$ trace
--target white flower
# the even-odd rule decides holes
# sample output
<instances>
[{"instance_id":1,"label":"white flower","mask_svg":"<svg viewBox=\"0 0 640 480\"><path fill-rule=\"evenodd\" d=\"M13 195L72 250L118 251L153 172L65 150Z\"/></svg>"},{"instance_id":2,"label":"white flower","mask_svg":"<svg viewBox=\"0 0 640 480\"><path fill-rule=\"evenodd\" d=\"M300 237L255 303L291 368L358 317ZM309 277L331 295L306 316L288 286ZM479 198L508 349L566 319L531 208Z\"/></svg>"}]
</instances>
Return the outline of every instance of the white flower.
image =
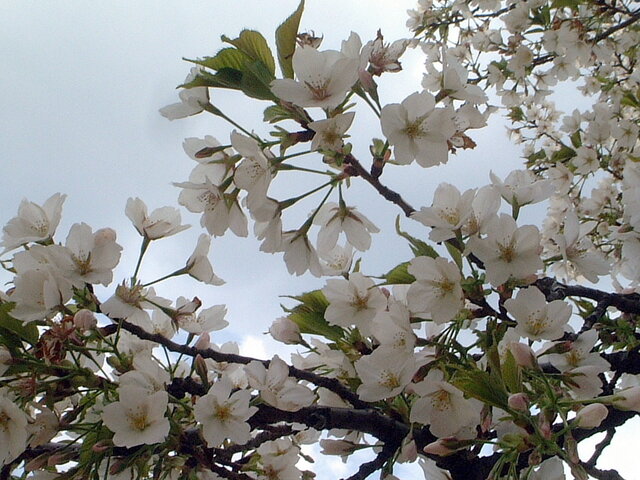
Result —
<instances>
[{"instance_id":1,"label":"white flower","mask_svg":"<svg viewBox=\"0 0 640 480\"><path fill-rule=\"evenodd\" d=\"M412 353L415 345L416 339L411 323L411 314L405 305L390 297L388 309L379 311L373 321L372 330L374 336L379 341L381 346L406 352Z\"/></svg>"},{"instance_id":2,"label":"white flower","mask_svg":"<svg viewBox=\"0 0 640 480\"><path fill-rule=\"evenodd\" d=\"M27 445L28 430L27 425L27 415L21 410L7 397L5 392L0 392L0 446L0 466L7 464L20 455L25 449Z\"/></svg>"},{"instance_id":3,"label":"white flower","mask_svg":"<svg viewBox=\"0 0 640 480\"><path fill-rule=\"evenodd\" d=\"M15 288L9 299L17 304L10 313L15 318L27 322L41 320L51 316L62 308L62 306L72 297L72 287L70 282L58 275L53 274L50 268L43 270L30 270L16 276L14 280Z\"/></svg>"},{"instance_id":4,"label":"white flower","mask_svg":"<svg viewBox=\"0 0 640 480\"><path fill-rule=\"evenodd\" d=\"M447 142L456 131L451 110L444 109L435 109L435 98L427 92L420 93L416 92L407 97L401 104L389 104L382 108L380 120L383 132L390 144L394 146L394 156L397 163L402 164L408 164L415 160L423 167L428 167L447 162L448 146Z\"/></svg>"},{"instance_id":5,"label":"white flower","mask_svg":"<svg viewBox=\"0 0 640 480\"><path fill-rule=\"evenodd\" d=\"M113 276L113 270L118 264L122 247L116 243L116 233L113 229L107 228L98 230L94 233L89 225L82 223L72 225L65 244L76 267L75 273L80 281L92 284L99 283L106 286L112 282Z\"/></svg>"},{"instance_id":6,"label":"white flower","mask_svg":"<svg viewBox=\"0 0 640 480\"><path fill-rule=\"evenodd\" d=\"M196 316L195 312L188 314L179 316L179 327L188 332L196 335L200 335L206 332L216 331L224 328L229 324L224 318L227 312L225 305L217 305L201 310Z\"/></svg>"},{"instance_id":7,"label":"white flower","mask_svg":"<svg viewBox=\"0 0 640 480\"><path fill-rule=\"evenodd\" d=\"M272 324L269 329L269 334L277 341L287 344L298 344L303 341L301 335L299 326L287 317L278 317Z\"/></svg>"},{"instance_id":8,"label":"white flower","mask_svg":"<svg viewBox=\"0 0 640 480\"><path fill-rule=\"evenodd\" d=\"M207 229L209 234L215 236L222 236L229 229L238 236L243 237L248 236L247 220L236 199L228 201L223 192L206 176L206 172L196 171L194 168L189 182L174 183L174 185L183 189L179 196L178 202L194 213L202 213L200 220L201 226Z\"/></svg>"},{"instance_id":9,"label":"white flower","mask_svg":"<svg viewBox=\"0 0 640 480\"><path fill-rule=\"evenodd\" d=\"M375 286L373 281L358 272L351 273L348 280L340 279L329 279L322 291L329 303L324 315L326 320L330 323L344 327L357 326L366 336L371 330L371 322L378 312L387 307L387 300L383 293Z\"/></svg>"},{"instance_id":10,"label":"white flower","mask_svg":"<svg viewBox=\"0 0 640 480\"><path fill-rule=\"evenodd\" d=\"M439 184L434 193L433 203L431 207L422 207L419 212L415 212L410 216L424 225L432 228L429 238L436 242L441 242L454 237L457 230L461 229L473 212L472 205L475 195L475 189L471 189L466 191L461 195L458 189L453 185L446 183Z\"/></svg>"},{"instance_id":11,"label":"white flower","mask_svg":"<svg viewBox=\"0 0 640 480\"><path fill-rule=\"evenodd\" d=\"M148 214L146 205L140 198L129 198L126 207L125 212L127 216L132 222L137 231L144 237L149 240L153 240L170 236L184 230L190 226L187 225L180 225L181 221L180 214L178 210L172 207L165 207L159 208Z\"/></svg>"},{"instance_id":12,"label":"white flower","mask_svg":"<svg viewBox=\"0 0 640 480\"><path fill-rule=\"evenodd\" d=\"M358 397L364 401L371 402L380 400L398 395L411 381L418 367L413 353L387 347L378 347L372 354L363 356L353 364L362 383L357 390Z\"/></svg>"},{"instance_id":13,"label":"white flower","mask_svg":"<svg viewBox=\"0 0 640 480\"><path fill-rule=\"evenodd\" d=\"M106 427L114 433L113 440L114 445L130 448L138 445L158 443L164 441L168 434L170 426L165 414L168 403L168 395L166 391L159 391L150 395L146 390L135 386L124 385L118 389L119 401L106 405L102 413L102 419Z\"/></svg>"},{"instance_id":14,"label":"white flower","mask_svg":"<svg viewBox=\"0 0 640 480\"><path fill-rule=\"evenodd\" d=\"M471 205L471 212L467 218L467 220L462 229L463 233L467 235L483 234L487 234L487 226L492 219L495 218L496 214L500 207L501 199L499 192L491 185L487 185L477 190Z\"/></svg>"},{"instance_id":15,"label":"white flower","mask_svg":"<svg viewBox=\"0 0 640 480\"><path fill-rule=\"evenodd\" d=\"M584 366L595 366L600 368L603 373L610 368L609 362L602 357L598 352L591 352L598 339L598 333L594 328L587 331L581 333L575 341L571 342L569 349L566 353L560 354L551 354L540 357L546 359L557 369L561 372L565 372L577 367Z\"/></svg>"},{"instance_id":16,"label":"white flower","mask_svg":"<svg viewBox=\"0 0 640 480\"><path fill-rule=\"evenodd\" d=\"M369 219L359 212L353 207L348 207L343 204L339 205L333 202L326 202L318 211L312 222L321 226L318 236L318 249L323 252L332 250L336 246L339 234L344 232L349 243L355 248L361 251L367 250L370 246L371 242L371 238L370 234L379 232L379 230Z\"/></svg>"},{"instance_id":17,"label":"white flower","mask_svg":"<svg viewBox=\"0 0 640 480\"><path fill-rule=\"evenodd\" d=\"M542 462L534 472L529 475L529 480L565 480L564 465L561 459L556 456L554 456Z\"/></svg>"},{"instance_id":18,"label":"white flower","mask_svg":"<svg viewBox=\"0 0 640 480\"><path fill-rule=\"evenodd\" d=\"M319 261L318 254L313 246L310 242L306 234L302 234L296 230L282 233L282 242L281 246L284 252L284 260L290 274L301 275L308 270L313 276L320 276L322 273L322 268Z\"/></svg>"},{"instance_id":19,"label":"white flower","mask_svg":"<svg viewBox=\"0 0 640 480\"><path fill-rule=\"evenodd\" d=\"M440 438L452 436L460 436L461 432L478 424L480 420L481 403L473 399L465 399L462 392L451 384L445 381L443 373L439 370L432 368L422 382L411 386L419 396L412 406L410 414L410 421L428 425L432 434Z\"/></svg>"},{"instance_id":20,"label":"white flower","mask_svg":"<svg viewBox=\"0 0 640 480\"><path fill-rule=\"evenodd\" d=\"M322 266L322 274L326 276L331 276L342 275L350 270L353 260L353 248L348 242L343 246L337 244L334 248L329 251L322 251L318 252Z\"/></svg>"},{"instance_id":21,"label":"white flower","mask_svg":"<svg viewBox=\"0 0 640 480\"><path fill-rule=\"evenodd\" d=\"M468 248L485 264L487 280L494 286L499 286L511 278L522 279L536 273L543 265L540 255L540 235L538 229L532 225L526 225L518 228L514 219L506 214L501 214L500 217L495 217L487 227L488 234L486 238L472 237L468 243Z\"/></svg>"},{"instance_id":22,"label":"white flower","mask_svg":"<svg viewBox=\"0 0 640 480\"><path fill-rule=\"evenodd\" d=\"M252 203L261 203L266 196L271 181L274 176L269 160L255 139L243 135L234 130L231 135L231 142L233 147L244 158L236 168L234 174L234 182L237 187L247 191L248 195L247 203L251 210L253 207Z\"/></svg>"},{"instance_id":23,"label":"white flower","mask_svg":"<svg viewBox=\"0 0 640 480\"><path fill-rule=\"evenodd\" d=\"M296 411L303 407L310 405L315 399L314 393L307 387L298 383L293 379L288 376L289 372L289 366L276 355L270 360L268 370L261 361L253 361L244 367L245 372L251 387L260 391L260 395L263 400L269 404L277 408L288 411Z\"/></svg>"},{"instance_id":24,"label":"white flower","mask_svg":"<svg viewBox=\"0 0 640 480\"><path fill-rule=\"evenodd\" d=\"M251 438L250 427L247 421L258 409L254 406L248 406L252 396L248 390L241 390L231 393L233 384L225 378L213 384L207 394L198 399L194 408L194 415L197 422L202 424L203 436L210 448L218 447L227 437L237 444L244 444Z\"/></svg>"},{"instance_id":25,"label":"white flower","mask_svg":"<svg viewBox=\"0 0 640 480\"><path fill-rule=\"evenodd\" d=\"M18 215L10 220L3 229L3 238L1 244L6 252L26 243L47 240L53 236L61 218L62 205L67 195L56 193L46 200L44 204L40 206L25 199L19 204Z\"/></svg>"},{"instance_id":26,"label":"white flower","mask_svg":"<svg viewBox=\"0 0 640 480\"><path fill-rule=\"evenodd\" d=\"M372 75L380 75L384 72L397 72L403 69L398 59L404 52L411 41L404 39L397 40L390 44L385 44L380 30L378 30L376 39L367 43L363 49L363 53L368 54L369 70Z\"/></svg>"},{"instance_id":27,"label":"white flower","mask_svg":"<svg viewBox=\"0 0 640 480\"><path fill-rule=\"evenodd\" d=\"M183 88L179 93L180 102L168 105L160 109L160 114L170 120L178 119L201 113L209 102L208 87L196 87L192 88ZM187 84L195 79L200 70L196 67L193 67L183 83Z\"/></svg>"},{"instance_id":28,"label":"white flower","mask_svg":"<svg viewBox=\"0 0 640 480\"><path fill-rule=\"evenodd\" d=\"M503 182L492 172L490 172L490 177L495 188L497 188L504 200L513 206L516 207L537 203L547 198L553 193L554 189L552 184L549 180L537 179L531 171L527 170L514 170L509 173Z\"/></svg>"},{"instance_id":29,"label":"white flower","mask_svg":"<svg viewBox=\"0 0 640 480\"><path fill-rule=\"evenodd\" d=\"M412 259L407 271L417 279L411 286L407 294L407 300L412 311L429 312L434 322L443 323L452 320L464 306L464 298L461 286L461 275L456 265L441 257L435 259L423 256Z\"/></svg>"},{"instance_id":30,"label":"white flower","mask_svg":"<svg viewBox=\"0 0 640 480\"><path fill-rule=\"evenodd\" d=\"M358 73L359 59L347 57L340 52L331 50L320 51L308 46L297 48L293 56L292 63L297 80L289 79L278 79L273 81L271 85L272 92L280 99L302 107L335 108L343 101L347 93L358 79Z\"/></svg>"},{"instance_id":31,"label":"white flower","mask_svg":"<svg viewBox=\"0 0 640 480\"><path fill-rule=\"evenodd\" d=\"M326 150L341 151L343 144L342 139L352 123L356 112L348 112L343 114L338 114L328 119L311 122L307 125L311 130L315 131L311 146L311 150Z\"/></svg>"},{"instance_id":32,"label":"white flower","mask_svg":"<svg viewBox=\"0 0 640 480\"><path fill-rule=\"evenodd\" d=\"M221 279L214 274L211 264L208 258L208 254L211 242L211 238L205 234L200 234L196 247L193 253L188 259L186 263L186 268L189 275L198 280L207 284L218 286L224 284L224 280Z\"/></svg>"},{"instance_id":33,"label":"white flower","mask_svg":"<svg viewBox=\"0 0 640 480\"><path fill-rule=\"evenodd\" d=\"M580 224L577 214L573 211L568 211L565 218L563 232L553 235L552 239L563 258L562 262L555 263L553 268L561 278L572 279L582 276L593 283L597 282L599 276L608 274L610 270L610 263L606 260L601 252L595 249L587 234L596 227L596 222L588 222Z\"/></svg>"},{"instance_id":34,"label":"white flower","mask_svg":"<svg viewBox=\"0 0 640 480\"><path fill-rule=\"evenodd\" d=\"M561 337L572 313L571 305L561 300L557 300L547 303L544 294L534 287L529 287L518 291L516 298L508 299L505 303L506 310L515 318L517 325L514 330L522 336L532 340L539 340L543 339L554 340Z\"/></svg>"}]
</instances>

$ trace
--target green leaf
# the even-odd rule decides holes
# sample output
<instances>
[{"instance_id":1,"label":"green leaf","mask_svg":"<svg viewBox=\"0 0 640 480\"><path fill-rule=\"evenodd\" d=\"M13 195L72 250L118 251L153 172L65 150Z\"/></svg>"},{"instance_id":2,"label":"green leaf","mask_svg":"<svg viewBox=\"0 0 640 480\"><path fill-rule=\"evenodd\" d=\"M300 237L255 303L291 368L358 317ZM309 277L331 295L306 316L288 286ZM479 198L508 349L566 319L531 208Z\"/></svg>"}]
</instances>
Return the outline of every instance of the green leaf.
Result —
<instances>
[{"instance_id":1,"label":"green leaf","mask_svg":"<svg viewBox=\"0 0 640 480\"><path fill-rule=\"evenodd\" d=\"M185 84L179 86L185 88L203 87L226 88L240 90L243 75L241 71L229 68L224 68L214 74L207 72L199 72L193 81Z\"/></svg>"},{"instance_id":2,"label":"green leaf","mask_svg":"<svg viewBox=\"0 0 640 480\"><path fill-rule=\"evenodd\" d=\"M554 0L552 3L551 7L554 8L559 8L568 7L573 9L578 7L582 2L583 4L583 0Z\"/></svg>"},{"instance_id":3,"label":"green leaf","mask_svg":"<svg viewBox=\"0 0 640 480\"><path fill-rule=\"evenodd\" d=\"M562 162L571 159L577 155L575 151L567 146L563 145L558 151L554 152L551 158L552 162Z\"/></svg>"},{"instance_id":4,"label":"green leaf","mask_svg":"<svg viewBox=\"0 0 640 480\"><path fill-rule=\"evenodd\" d=\"M574 148L578 148L582 145L581 134L580 136L580 131L578 130L571 135L570 138L572 145Z\"/></svg>"},{"instance_id":5,"label":"green leaf","mask_svg":"<svg viewBox=\"0 0 640 480\"><path fill-rule=\"evenodd\" d=\"M300 304L291 309L284 309L289 313L289 319L296 323L300 329L301 333L319 335L336 342L344 337L344 330L337 326L330 325L324 318L324 313L329 304L321 290L316 290L297 296L291 296L287 297L300 301Z\"/></svg>"},{"instance_id":6,"label":"green leaf","mask_svg":"<svg viewBox=\"0 0 640 480\"><path fill-rule=\"evenodd\" d=\"M247 65L242 77L241 84L241 88L244 93L250 97L265 100L272 100L276 102L277 98L271 91L270 84L273 79L273 77L262 61L256 61Z\"/></svg>"},{"instance_id":7,"label":"green leaf","mask_svg":"<svg viewBox=\"0 0 640 480\"><path fill-rule=\"evenodd\" d=\"M415 282L415 277L408 272L408 267L411 262L405 262L398 265L384 275L387 284L395 285L400 284L410 284Z\"/></svg>"},{"instance_id":8,"label":"green leaf","mask_svg":"<svg viewBox=\"0 0 640 480\"><path fill-rule=\"evenodd\" d=\"M485 371L476 370L472 372L465 372L456 376L452 383L458 388L463 391L466 395L479 400L486 404L504 409L508 409L508 395L499 379Z\"/></svg>"},{"instance_id":9,"label":"green leaf","mask_svg":"<svg viewBox=\"0 0 640 480\"><path fill-rule=\"evenodd\" d=\"M451 257L454 261L459 269L461 270L463 269L463 265L462 254L458 248L457 248L449 242L447 241L448 242L444 242L444 244L447 250Z\"/></svg>"},{"instance_id":10,"label":"green leaf","mask_svg":"<svg viewBox=\"0 0 640 480\"><path fill-rule=\"evenodd\" d=\"M410 248L415 256L427 256L433 258L437 258L439 256L435 249L423 241L416 238L405 232L400 229L400 216L397 216L395 225L397 234L402 237L408 240L410 244Z\"/></svg>"},{"instance_id":11,"label":"green leaf","mask_svg":"<svg viewBox=\"0 0 640 480\"><path fill-rule=\"evenodd\" d=\"M294 73L292 63L293 54L295 50L298 31L300 21L304 7L304 0L301 0L297 8L276 30L276 43L278 60L282 73L285 78L294 78Z\"/></svg>"},{"instance_id":12,"label":"green leaf","mask_svg":"<svg viewBox=\"0 0 640 480\"><path fill-rule=\"evenodd\" d=\"M185 59L188 61L217 71L226 68L230 68L241 71L244 70L246 64L251 62L252 58L245 53L238 49L230 47L221 50L213 57L206 57L203 59Z\"/></svg>"},{"instance_id":13,"label":"green leaf","mask_svg":"<svg viewBox=\"0 0 640 480\"><path fill-rule=\"evenodd\" d=\"M3 344L10 348L21 348L20 342L25 341L31 345L35 345L39 338L38 328L34 322L26 323L20 320L13 318L9 313L14 307L15 303L5 303L0 306L0 337Z\"/></svg>"},{"instance_id":14,"label":"green leaf","mask_svg":"<svg viewBox=\"0 0 640 480\"><path fill-rule=\"evenodd\" d=\"M273 105L266 108L263 113L263 121L273 124L278 122L284 120L292 118L291 113L286 109L279 105Z\"/></svg>"},{"instance_id":15,"label":"green leaf","mask_svg":"<svg viewBox=\"0 0 640 480\"><path fill-rule=\"evenodd\" d=\"M258 60L262 62L270 73L271 79L275 79L275 64L272 53L265 39L261 33L253 30L242 30L237 39L230 39L224 35L221 37L223 41L234 46L254 60Z\"/></svg>"},{"instance_id":16,"label":"green leaf","mask_svg":"<svg viewBox=\"0 0 640 480\"><path fill-rule=\"evenodd\" d=\"M502 375L504 383L510 392L515 393L522 391L521 371L517 364L513 355L509 349L505 355L505 360L502 366Z\"/></svg>"}]
</instances>

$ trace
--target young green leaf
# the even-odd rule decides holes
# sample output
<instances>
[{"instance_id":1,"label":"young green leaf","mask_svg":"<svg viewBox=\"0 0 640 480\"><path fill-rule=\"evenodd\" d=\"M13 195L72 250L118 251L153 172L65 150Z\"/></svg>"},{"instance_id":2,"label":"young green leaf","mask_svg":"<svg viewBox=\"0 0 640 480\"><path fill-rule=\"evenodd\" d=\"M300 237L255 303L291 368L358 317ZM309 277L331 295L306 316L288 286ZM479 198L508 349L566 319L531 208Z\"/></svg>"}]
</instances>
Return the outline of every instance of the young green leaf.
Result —
<instances>
[{"instance_id":1,"label":"young green leaf","mask_svg":"<svg viewBox=\"0 0 640 480\"><path fill-rule=\"evenodd\" d=\"M285 78L294 78L294 73L292 63L292 59L296 44L296 39L300 21L304 7L304 0L301 0L297 9L276 29L276 43L278 59L282 73Z\"/></svg>"}]
</instances>

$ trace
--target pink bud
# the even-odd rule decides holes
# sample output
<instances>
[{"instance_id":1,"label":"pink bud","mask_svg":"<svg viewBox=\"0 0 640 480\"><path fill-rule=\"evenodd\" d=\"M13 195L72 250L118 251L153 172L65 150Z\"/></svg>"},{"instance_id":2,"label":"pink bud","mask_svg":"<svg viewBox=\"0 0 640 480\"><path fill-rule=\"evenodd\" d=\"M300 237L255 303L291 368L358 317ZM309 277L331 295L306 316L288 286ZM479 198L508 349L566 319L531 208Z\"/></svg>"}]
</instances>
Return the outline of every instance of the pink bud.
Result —
<instances>
[{"instance_id":1,"label":"pink bud","mask_svg":"<svg viewBox=\"0 0 640 480\"><path fill-rule=\"evenodd\" d=\"M616 394L616 395L623 398L613 401L613 406L618 409L623 410L632 410L640 413L640 386L635 386L621 391Z\"/></svg>"},{"instance_id":2,"label":"pink bud","mask_svg":"<svg viewBox=\"0 0 640 480\"><path fill-rule=\"evenodd\" d=\"M536 366L536 362L535 355L533 351L528 345L518 342L509 342L507 347L512 354L517 364L522 367L527 368L533 368Z\"/></svg>"},{"instance_id":3,"label":"pink bud","mask_svg":"<svg viewBox=\"0 0 640 480\"><path fill-rule=\"evenodd\" d=\"M575 419L576 425L580 428L590 429L593 428L597 428L608 415L608 410L605 405L598 403L593 403L582 408L577 414Z\"/></svg>"},{"instance_id":4,"label":"pink bud","mask_svg":"<svg viewBox=\"0 0 640 480\"><path fill-rule=\"evenodd\" d=\"M93 329L97 326L97 320L93 312L87 309L81 309L74 315L73 319L73 323L75 327L84 332L85 331Z\"/></svg>"},{"instance_id":5,"label":"pink bud","mask_svg":"<svg viewBox=\"0 0 640 480\"><path fill-rule=\"evenodd\" d=\"M274 339L285 344L298 344L302 342L302 339L298 325L287 317L280 317L274 321L269 330L269 332Z\"/></svg>"},{"instance_id":6,"label":"pink bud","mask_svg":"<svg viewBox=\"0 0 640 480\"><path fill-rule=\"evenodd\" d=\"M320 441L320 445L323 449L321 453L328 455L350 455L357 449L358 445L348 441L344 440L322 439Z\"/></svg>"},{"instance_id":7,"label":"pink bud","mask_svg":"<svg viewBox=\"0 0 640 480\"><path fill-rule=\"evenodd\" d=\"M509 396L508 403L509 407L515 410L524 412L529 410L529 400L528 396L524 393L517 393Z\"/></svg>"},{"instance_id":8,"label":"pink bud","mask_svg":"<svg viewBox=\"0 0 640 480\"><path fill-rule=\"evenodd\" d=\"M455 449L452 449L446 446L444 440L440 439L431 443L424 447L423 451L428 454L440 456L447 456L455 452Z\"/></svg>"},{"instance_id":9,"label":"pink bud","mask_svg":"<svg viewBox=\"0 0 640 480\"><path fill-rule=\"evenodd\" d=\"M204 332L206 333L201 334L197 340L194 345L196 349L206 349L210 347L210 337L208 332Z\"/></svg>"}]
</instances>

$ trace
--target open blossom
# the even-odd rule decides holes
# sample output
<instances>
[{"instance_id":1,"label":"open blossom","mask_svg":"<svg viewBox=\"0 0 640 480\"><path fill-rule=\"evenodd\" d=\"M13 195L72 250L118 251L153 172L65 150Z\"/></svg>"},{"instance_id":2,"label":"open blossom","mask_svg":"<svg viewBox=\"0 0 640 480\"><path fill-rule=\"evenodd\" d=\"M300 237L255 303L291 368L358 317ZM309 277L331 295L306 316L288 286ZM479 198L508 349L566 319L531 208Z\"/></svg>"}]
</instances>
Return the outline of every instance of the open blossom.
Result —
<instances>
[{"instance_id":1,"label":"open blossom","mask_svg":"<svg viewBox=\"0 0 640 480\"><path fill-rule=\"evenodd\" d=\"M592 352L593 348L598 340L598 333L594 328L582 333L581 333L575 341L571 342L567 351L561 354L557 353L545 355L542 358L547 360L557 369L561 372L565 372L577 367L584 366L592 366L599 367L602 373L610 368L610 363L597 352Z\"/></svg>"},{"instance_id":2,"label":"open blossom","mask_svg":"<svg viewBox=\"0 0 640 480\"><path fill-rule=\"evenodd\" d=\"M6 396L6 392L2 391L0 394L0 446L0 467L12 461L24 451L27 445L28 432L27 421L27 415L14 403Z\"/></svg>"},{"instance_id":3,"label":"open blossom","mask_svg":"<svg viewBox=\"0 0 640 480\"><path fill-rule=\"evenodd\" d=\"M452 110L446 109L435 109L435 98L427 92L417 93L412 94L399 104L389 104L382 108L380 121L383 133L394 148L395 161L400 164L408 164L415 160L423 167L429 167L447 162L448 148L448 141L457 130L454 124Z\"/></svg>"},{"instance_id":4,"label":"open blossom","mask_svg":"<svg viewBox=\"0 0 640 480\"><path fill-rule=\"evenodd\" d=\"M41 320L51 316L59 311L62 307L72 296L72 285L67 279L55 274L52 269L30 270L16 276L14 280L15 288L9 299L17 304L10 313L13 317L26 322Z\"/></svg>"},{"instance_id":5,"label":"open blossom","mask_svg":"<svg viewBox=\"0 0 640 480\"><path fill-rule=\"evenodd\" d=\"M301 275L308 270L313 276L321 276L322 270L317 251L310 242L306 234L301 234L298 230L282 232L282 241L281 246L284 252L284 260L290 274Z\"/></svg>"},{"instance_id":6,"label":"open blossom","mask_svg":"<svg viewBox=\"0 0 640 480\"><path fill-rule=\"evenodd\" d=\"M116 243L116 233L113 229L107 228L98 230L94 233L89 225L82 223L72 225L65 244L76 267L74 273L78 280L92 284L99 283L106 286L112 282L113 276L113 270L118 264L122 247Z\"/></svg>"},{"instance_id":7,"label":"open blossom","mask_svg":"<svg viewBox=\"0 0 640 480\"><path fill-rule=\"evenodd\" d=\"M378 30L376 39L367 43L363 49L363 54L368 56L370 75L380 75L385 72L399 72L402 68L398 58L402 56L410 42L409 40L403 39L397 40L390 44L384 43L384 39L380 30Z\"/></svg>"},{"instance_id":8,"label":"open blossom","mask_svg":"<svg viewBox=\"0 0 640 480\"><path fill-rule=\"evenodd\" d=\"M245 238L248 234L246 217L235 199L228 201L223 191L207 177L204 172L198 172L194 170L188 182L173 183L178 187L183 189L179 196L178 202L192 212L202 214L200 221L201 226L207 229L210 235L221 236L229 229L238 236Z\"/></svg>"},{"instance_id":9,"label":"open blossom","mask_svg":"<svg viewBox=\"0 0 640 480\"><path fill-rule=\"evenodd\" d=\"M472 237L468 243L468 248L485 264L487 280L494 286L499 286L511 278L522 279L537 272L543 265L540 255L541 250L539 230L534 226L529 225L518 227L513 217L502 213L499 217L495 217L487 227L488 236L484 238Z\"/></svg>"},{"instance_id":10,"label":"open blossom","mask_svg":"<svg viewBox=\"0 0 640 480\"><path fill-rule=\"evenodd\" d=\"M371 322L378 312L387 307L387 299L378 287L374 287L374 281L357 272L351 273L348 280L340 279L329 279L322 291L330 304L325 311L325 319L331 324L346 327L355 326L366 334L370 332Z\"/></svg>"},{"instance_id":11,"label":"open blossom","mask_svg":"<svg viewBox=\"0 0 640 480\"><path fill-rule=\"evenodd\" d=\"M441 242L454 237L457 230L461 229L469 217L473 213L472 204L475 194L475 189L466 190L462 195L455 186L447 183L441 183L436 189L434 196L432 207L422 207L419 212L414 212L410 217L433 229L428 237L435 242Z\"/></svg>"},{"instance_id":12,"label":"open blossom","mask_svg":"<svg viewBox=\"0 0 640 480\"><path fill-rule=\"evenodd\" d=\"M407 296L410 308L414 311L429 313L434 322L442 323L452 320L464 306L464 298L461 283L461 275L457 265L441 257L435 259L421 255L411 260L408 270L416 279L409 289Z\"/></svg>"},{"instance_id":13,"label":"open blossom","mask_svg":"<svg viewBox=\"0 0 640 480\"><path fill-rule=\"evenodd\" d=\"M178 317L178 326L188 332L197 335L214 331L220 330L226 327L228 323L224 318L227 312L226 305L214 305L214 306L201 310L196 316L196 312L187 313ZM178 300L186 301L181 296Z\"/></svg>"},{"instance_id":14,"label":"open blossom","mask_svg":"<svg viewBox=\"0 0 640 480\"><path fill-rule=\"evenodd\" d=\"M27 243L47 240L53 236L61 218L62 205L67 195L56 193L46 200L42 206L24 199L20 204L18 211L18 215L10 220L3 228L3 238L0 245L4 247L5 252Z\"/></svg>"},{"instance_id":15,"label":"open blossom","mask_svg":"<svg viewBox=\"0 0 640 480\"><path fill-rule=\"evenodd\" d=\"M378 347L372 354L363 356L354 364L358 377L363 381L356 391L361 400L370 402L380 400L398 395L411 381L418 367L416 360L412 352L395 349L388 347Z\"/></svg>"},{"instance_id":16,"label":"open blossom","mask_svg":"<svg viewBox=\"0 0 640 480\"><path fill-rule=\"evenodd\" d=\"M245 373L249 381L251 387L259 390L261 398L269 404L277 408L288 411L296 411L303 407L310 405L315 399L314 393L307 387L298 383L295 379L289 377L289 366L276 355L269 363L268 369L259 361L253 361L244 367Z\"/></svg>"},{"instance_id":17,"label":"open blossom","mask_svg":"<svg viewBox=\"0 0 640 480\"><path fill-rule=\"evenodd\" d=\"M158 443L164 441L168 434L170 426L165 414L168 403L168 395L166 391L160 391L150 394L144 389L131 385L125 385L118 388L119 400L106 405L102 413L102 419L106 427L114 433L113 441L114 445L131 448L138 445Z\"/></svg>"},{"instance_id":18,"label":"open blossom","mask_svg":"<svg viewBox=\"0 0 640 480\"><path fill-rule=\"evenodd\" d=\"M532 340L539 340L543 339L554 340L561 337L572 313L571 305L561 300L557 300L547 303L544 294L534 287L518 290L516 297L510 299L505 302L506 309L515 319L517 323L515 329L517 333Z\"/></svg>"},{"instance_id":19,"label":"open blossom","mask_svg":"<svg viewBox=\"0 0 640 480\"><path fill-rule=\"evenodd\" d=\"M232 383L226 379L222 379L214 384L209 390L207 394L198 399L194 408L194 414L196 421L202 425L203 436L210 448L218 447L227 437L237 444L244 444L251 438L250 427L247 421L258 409L254 406L248 406L252 396L248 390L239 390L232 393Z\"/></svg>"},{"instance_id":20,"label":"open blossom","mask_svg":"<svg viewBox=\"0 0 640 480\"><path fill-rule=\"evenodd\" d=\"M239 165L236 167L233 178L236 186L248 192L247 203L250 209L254 208L254 204L259 204L263 202L266 196L270 183L274 176L274 172L271 166L270 161L267 157L270 153L262 149L255 139L249 137L241 134L234 130L231 135L231 142L233 147L243 158Z\"/></svg>"},{"instance_id":21,"label":"open blossom","mask_svg":"<svg viewBox=\"0 0 640 480\"><path fill-rule=\"evenodd\" d=\"M547 198L553 193L554 189L550 180L544 179L538 179L530 170L514 170L508 174L504 181L500 180L493 172L490 172L490 177L495 188L497 188L504 200L515 207L537 203Z\"/></svg>"},{"instance_id":22,"label":"open blossom","mask_svg":"<svg viewBox=\"0 0 640 480\"><path fill-rule=\"evenodd\" d=\"M208 87L195 87L193 88L183 88L179 93L180 102L168 105L160 109L160 114L170 120L180 119L200 113L204 110L204 106L209 104L209 100ZM194 66L183 82L186 84L194 80L199 72L198 68Z\"/></svg>"},{"instance_id":23,"label":"open blossom","mask_svg":"<svg viewBox=\"0 0 640 480\"><path fill-rule=\"evenodd\" d=\"M208 252L210 247L211 239L207 234L200 234L196 247L194 251L187 261L186 264L187 273L194 278L207 284L214 285L220 285L224 284L224 280L216 276L208 258Z\"/></svg>"},{"instance_id":24,"label":"open blossom","mask_svg":"<svg viewBox=\"0 0 640 480\"><path fill-rule=\"evenodd\" d=\"M318 211L312 222L321 226L318 236L318 249L323 252L333 249L337 243L339 234L344 231L348 242L355 248L361 251L365 251L370 247L371 241L371 233L376 233L380 231L369 219L359 212L353 207L348 207L344 204L340 205L333 202L326 202Z\"/></svg>"},{"instance_id":25,"label":"open blossom","mask_svg":"<svg viewBox=\"0 0 640 480\"><path fill-rule=\"evenodd\" d=\"M343 144L343 138L346 132L350 127L355 116L355 112L346 112L348 113L338 114L333 117L323 120L316 121L308 123L308 127L315 132L311 146L311 150L326 150L341 151Z\"/></svg>"},{"instance_id":26,"label":"open blossom","mask_svg":"<svg viewBox=\"0 0 640 480\"><path fill-rule=\"evenodd\" d=\"M293 53L292 64L297 80L289 79L278 79L273 81L271 85L272 92L280 99L302 107L335 108L342 102L348 92L358 79L359 59L347 57L343 53L333 50L319 51L309 46L302 46Z\"/></svg>"},{"instance_id":27,"label":"open blossom","mask_svg":"<svg viewBox=\"0 0 640 480\"><path fill-rule=\"evenodd\" d=\"M465 399L462 392L444 379L444 375L440 370L432 369L422 382L411 386L419 396L411 408L410 421L428 425L431 433L440 438L454 436L464 436L464 431L474 427L479 423L480 419L481 402L473 399Z\"/></svg>"},{"instance_id":28,"label":"open blossom","mask_svg":"<svg viewBox=\"0 0 640 480\"><path fill-rule=\"evenodd\" d=\"M144 237L149 240L155 240L161 238L170 236L184 230L190 226L181 224L181 219L179 211L175 208L171 207L164 207L156 209L148 215L146 204L139 198L129 198L126 207L125 212L127 216L132 222L137 231Z\"/></svg>"}]
</instances>

